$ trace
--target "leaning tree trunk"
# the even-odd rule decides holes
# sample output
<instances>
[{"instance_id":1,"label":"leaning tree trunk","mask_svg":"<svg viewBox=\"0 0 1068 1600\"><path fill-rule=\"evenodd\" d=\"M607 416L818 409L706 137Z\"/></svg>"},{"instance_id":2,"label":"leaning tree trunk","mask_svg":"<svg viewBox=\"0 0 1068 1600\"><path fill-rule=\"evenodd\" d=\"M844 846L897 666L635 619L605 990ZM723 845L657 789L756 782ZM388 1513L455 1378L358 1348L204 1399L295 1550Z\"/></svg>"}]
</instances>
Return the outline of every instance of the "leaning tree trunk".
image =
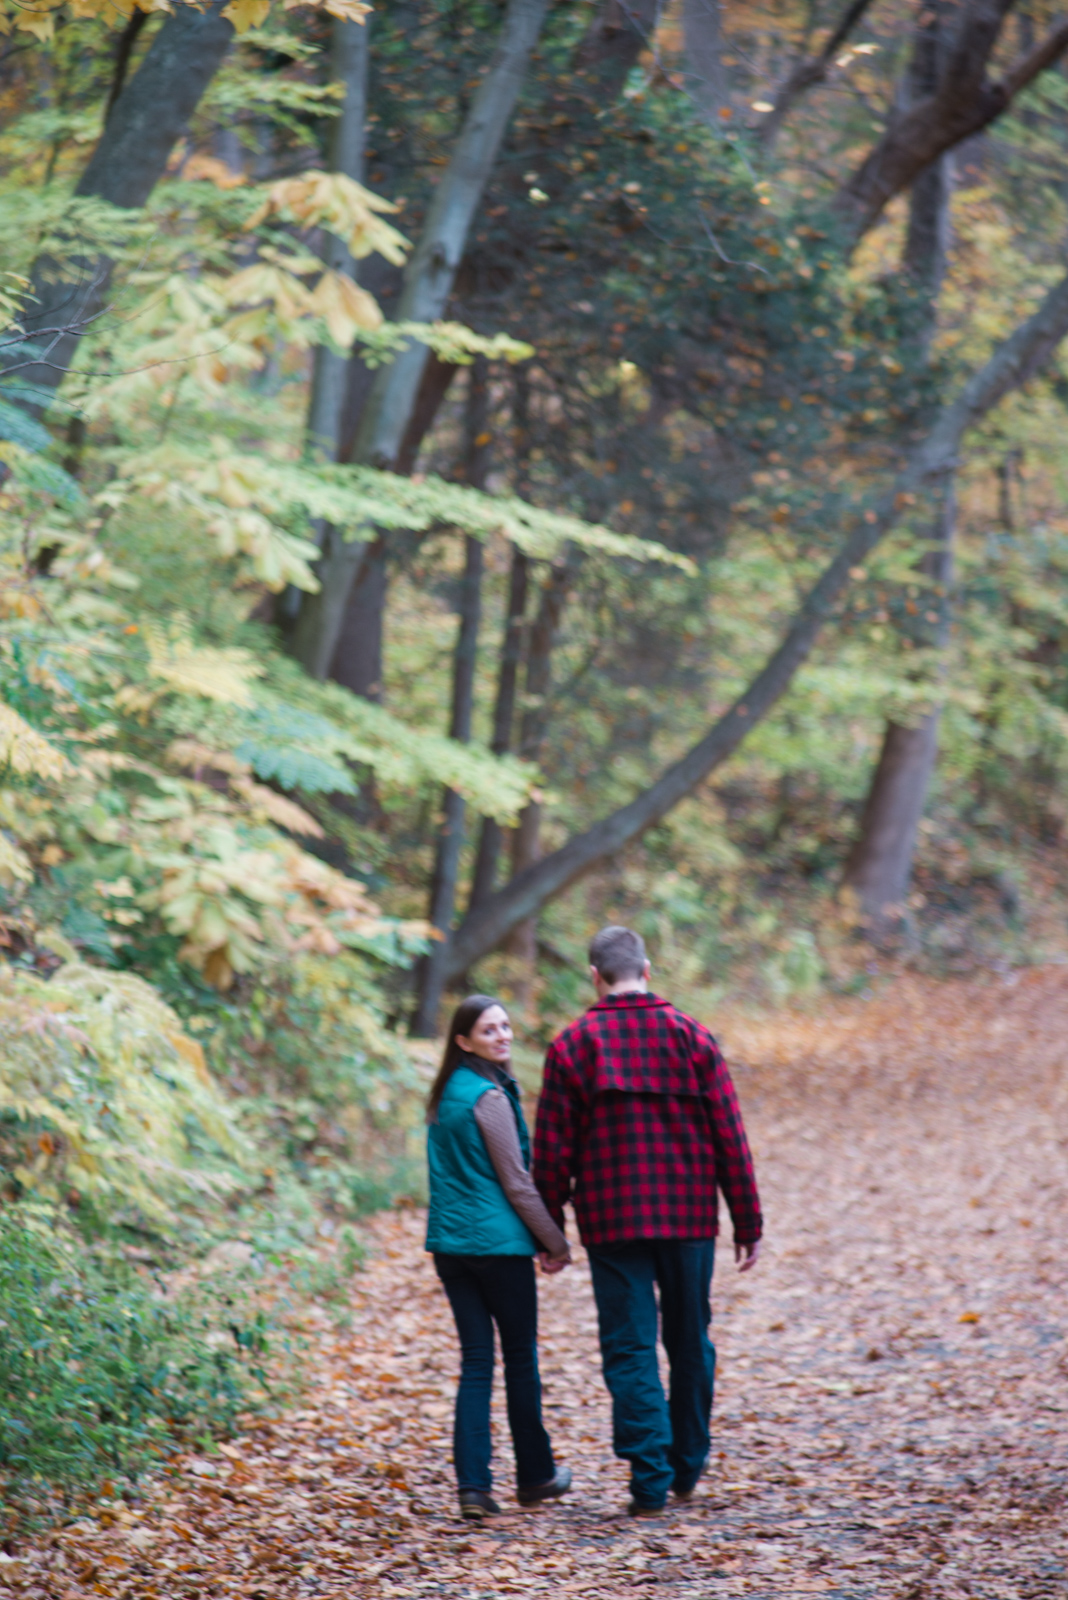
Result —
<instances>
[{"instance_id":1,"label":"leaning tree trunk","mask_svg":"<svg viewBox=\"0 0 1068 1600\"><path fill-rule=\"evenodd\" d=\"M455 790L444 790L442 816L437 840L428 919L439 936L416 967L417 1002L412 1024L414 1037L433 1037L437 1030L437 1018L446 979L445 960L456 904L456 894L465 830L465 801ZM465 538L465 563L459 607L460 624L455 652L450 737L465 744L471 739L484 555L483 541L470 535ZM488 362L480 356L472 366L466 411L463 477L472 487L483 488L489 468L489 421Z\"/></svg>"},{"instance_id":2,"label":"leaning tree trunk","mask_svg":"<svg viewBox=\"0 0 1068 1600\"><path fill-rule=\"evenodd\" d=\"M1013 0L969 0L954 9L955 22L937 90L913 101L903 112L891 114L885 131L860 164L837 189L835 207L849 236L858 241L879 219L891 198L906 191L920 174L940 156L988 126L1006 112L1016 97L1068 50L1068 17L1056 17L1043 39L1012 62L998 78L988 77L988 70Z\"/></svg>"},{"instance_id":3,"label":"leaning tree trunk","mask_svg":"<svg viewBox=\"0 0 1068 1600\"><path fill-rule=\"evenodd\" d=\"M782 641L734 703L683 756L670 765L648 789L532 865L467 917L451 941L446 967L449 979L459 975L507 938L512 929L589 870L655 825L724 763L788 690L858 567L897 525L916 498L947 478L955 466L963 437L1008 394L1044 369L1068 333L1068 273L1048 291L1037 310L994 350L989 359L942 409L874 508L872 521L859 521L802 601Z\"/></svg>"},{"instance_id":4,"label":"leaning tree trunk","mask_svg":"<svg viewBox=\"0 0 1068 1600\"><path fill-rule=\"evenodd\" d=\"M471 226L494 165L548 7L548 0L510 0L494 57L476 93L450 164L435 190L416 249L406 269L396 320L434 322L446 309ZM379 372L363 409L352 456L356 462L394 470L411 419L427 360L427 348L415 342ZM294 636L294 652L312 676L324 679L331 667L350 592L365 557L366 545L336 537L329 540L320 567L321 590L302 605Z\"/></svg>"},{"instance_id":5,"label":"leaning tree trunk","mask_svg":"<svg viewBox=\"0 0 1068 1600\"><path fill-rule=\"evenodd\" d=\"M134 78L125 84L109 111L105 129L75 190L75 196L100 198L119 208L134 210L144 206L235 35L232 24L221 15L227 0L214 0L203 12L183 3L162 25ZM36 411L46 410L71 364L79 339L104 307L113 263L103 256L62 264L44 258L35 265L28 304L36 308L24 318L27 343L10 351L3 362L9 374L17 369L20 383L33 390L24 403Z\"/></svg>"}]
</instances>

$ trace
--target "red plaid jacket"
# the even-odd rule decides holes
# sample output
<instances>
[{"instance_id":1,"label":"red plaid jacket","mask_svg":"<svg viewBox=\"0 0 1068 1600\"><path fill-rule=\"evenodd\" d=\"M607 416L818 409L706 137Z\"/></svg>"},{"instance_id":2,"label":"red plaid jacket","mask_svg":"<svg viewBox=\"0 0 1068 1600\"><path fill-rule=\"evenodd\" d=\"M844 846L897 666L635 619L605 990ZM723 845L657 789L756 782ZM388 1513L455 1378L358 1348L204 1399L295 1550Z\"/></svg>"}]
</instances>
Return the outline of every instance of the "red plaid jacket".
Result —
<instances>
[{"instance_id":1,"label":"red plaid jacket","mask_svg":"<svg viewBox=\"0 0 1068 1600\"><path fill-rule=\"evenodd\" d=\"M762 1236L762 1220L753 1165L734 1088L716 1042L706 1028L655 995L635 992L605 997L561 1033L548 1049L536 1127L531 1174L554 1220L563 1227L563 1206L572 1200L583 1244L596 1245L646 1238L710 1238L718 1232L717 1187L722 1189L731 1215L736 1242L750 1244Z\"/></svg>"}]
</instances>

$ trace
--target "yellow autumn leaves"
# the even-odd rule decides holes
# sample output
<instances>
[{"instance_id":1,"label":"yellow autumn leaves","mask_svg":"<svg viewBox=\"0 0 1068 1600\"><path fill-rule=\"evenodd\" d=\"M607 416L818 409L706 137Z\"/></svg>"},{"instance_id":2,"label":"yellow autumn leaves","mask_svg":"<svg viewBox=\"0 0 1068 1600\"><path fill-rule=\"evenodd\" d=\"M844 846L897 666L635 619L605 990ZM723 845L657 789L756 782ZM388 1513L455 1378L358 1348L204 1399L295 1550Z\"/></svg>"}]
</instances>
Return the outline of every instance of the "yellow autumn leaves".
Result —
<instances>
[{"instance_id":1,"label":"yellow autumn leaves","mask_svg":"<svg viewBox=\"0 0 1068 1600\"><path fill-rule=\"evenodd\" d=\"M253 1153L238 1126L237 1116L207 1072L201 1048L149 984L133 974L101 970L71 959L49 979L5 965L0 969L0 1035L4 1042L0 1110L28 1126L27 1147L15 1174L22 1188L40 1199L55 1201L72 1188L99 1201L132 1205L158 1222L168 1222L174 1203L197 1193L219 1199L236 1187L242 1166L253 1163ZM204 1135L219 1153L219 1160L205 1160Z\"/></svg>"},{"instance_id":2,"label":"yellow autumn leaves","mask_svg":"<svg viewBox=\"0 0 1068 1600\"><path fill-rule=\"evenodd\" d=\"M0 33L9 33L13 30L30 33L45 42L53 36L57 16L63 12L73 18L96 18L113 28L123 27L136 9L148 14L160 12L173 13L182 5L192 5L200 11L206 7L193 0L5 0L0 7ZM372 8L362 0L283 0L285 10L290 10L302 6L321 10L339 19L361 23ZM236 32L240 34L263 24L270 10L271 0L231 0L222 15L230 20Z\"/></svg>"},{"instance_id":3,"label":"yellow autumn leaves","mask_svg":"<svg viewBox=\"0 0 1068 1600\"><path fill-rule=\"evenodd\" d=\"M346 349L361 330L376 330L384 320L375 298L346 274L327 268L311 290L301 279L323 265L312 255L285 255L269 246L261 248L259 260L228 279L223 289L224 299L233 306L269 303L286 323L295 323L302 317L322 318L334 343ZM245 226L249 231L270 218L292 221L302 228L324 228L343 242L354 260L377 252L395 265L402 265L410 242L382 217L399 209L343 174L311 171L276 183Z\"/></svg>"},{"instance_id":4,"label":"yellow autumn leaves","mask_svg":"<svg viewBox=\"0 0 1068 1600\"><path fill-rule=\"evenodd\" d=\"M312 170L294 178L282 180L271 188L262 206L246 223L246 229L252 229L270 216L279 215L293 220L303 227L324 227L343 241L354 258L361 259L376 251L395 265L402 265L410 243L395 228L380 219L383 214L395 214L399 209L396 204L378 196L343 174Z\"/></svg>"}]
</instances>

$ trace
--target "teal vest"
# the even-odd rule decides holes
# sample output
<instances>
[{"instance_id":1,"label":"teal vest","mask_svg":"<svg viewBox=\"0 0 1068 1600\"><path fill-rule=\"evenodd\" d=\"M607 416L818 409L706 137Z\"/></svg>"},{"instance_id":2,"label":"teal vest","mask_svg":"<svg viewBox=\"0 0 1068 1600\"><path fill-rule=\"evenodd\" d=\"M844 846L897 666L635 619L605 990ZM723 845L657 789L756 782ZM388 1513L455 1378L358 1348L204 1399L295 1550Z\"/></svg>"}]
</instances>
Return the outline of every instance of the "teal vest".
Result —
<instances>
[{"instance_id":1,"label":"teal vest","mask_svg":"<svg viewBox=\"0 0 1068 1600\"><path fill-rule=\"evenodd\" d=\"M475 1119L475 1106L482 1095L497 1085L463 1063L454 1070L438 1106L437 1121L428 1128L429 1208L426 1248L431 1252L464 1255L534 1255L537 1248L534 1238L505 1195ZM510 1083L501 1085L514 1107L523 1161L529 1165L529 1138L516 1087Z\"/></svg>"}]
</instances>

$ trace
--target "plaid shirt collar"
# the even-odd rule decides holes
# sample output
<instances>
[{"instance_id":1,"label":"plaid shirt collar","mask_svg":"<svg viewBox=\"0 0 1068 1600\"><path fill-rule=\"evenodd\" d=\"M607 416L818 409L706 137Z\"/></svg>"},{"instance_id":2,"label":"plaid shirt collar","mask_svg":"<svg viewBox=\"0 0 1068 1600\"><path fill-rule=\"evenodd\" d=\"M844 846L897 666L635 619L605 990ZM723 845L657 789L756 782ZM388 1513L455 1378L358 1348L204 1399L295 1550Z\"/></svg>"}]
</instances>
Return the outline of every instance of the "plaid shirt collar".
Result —
<instances>
[{"instance_id":1,"label":"plaid shirt collar","mask_svg":"<svg viewBox=\"0 0 1068 1600\"><path fill-rule=\"evenodd\" d=\"M605 996L594 1003L589 1009L590 1011L667 1006L669 1003L650 991L628 991L618 994Z\"/></svg>"}]
</instances>

